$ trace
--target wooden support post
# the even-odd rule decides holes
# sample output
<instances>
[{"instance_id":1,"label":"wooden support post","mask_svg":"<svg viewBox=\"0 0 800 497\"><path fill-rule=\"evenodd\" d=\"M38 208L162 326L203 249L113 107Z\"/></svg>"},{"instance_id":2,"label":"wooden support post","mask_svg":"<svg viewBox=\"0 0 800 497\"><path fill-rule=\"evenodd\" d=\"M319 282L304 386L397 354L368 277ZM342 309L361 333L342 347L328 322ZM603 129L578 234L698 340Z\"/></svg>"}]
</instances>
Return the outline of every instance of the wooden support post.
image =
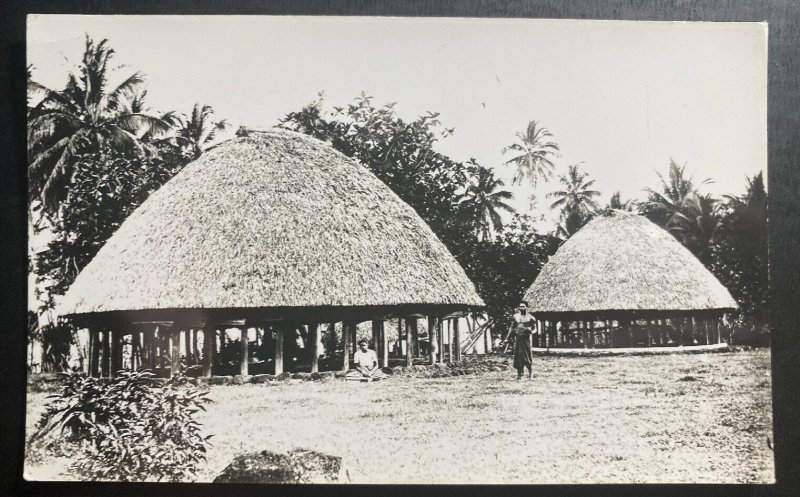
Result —
<instances>
[{"instance_id":1,"label":"wooden support post","mask_svg":"<svg viewBox=\"0 0 800 497\"><path fill-rule=\"evenodd\" d=\"M249 351L248 328L243 325L240 329L240 375L244 377L249 375Z\"/></svg>"},{"instance_id":2,"label":"wooden support post","mask_svg":"<svg viewBox=\"0 0 800 497\"><path fill-rule=\"evenodd\" d=\"M398 317L397 320L397 345L398 349L397 352L400 357L404 356L403 355L403 344L404 340L402 322L402 318ZM407 349L407 343L406 345L406 351Z\"/></svg>"},{"instance_id":3,"label":"wooden support post","mask_svg":"<svg viewBox=\"0 0 800 497\"><path fill-rule=\"evenodd\" d=\"M388 354L388 339L386 334L385 325L385 321L381 320L380 323L379 334L381 345L381 356L379 359L381 360L380 367L389 367Z\"/></svg>"},{"instance_id":4,"label":"wooden support post","mask_svg":"<svg viewBox=\"0 0 800 497\"><path fill-rule=\"evenodd\" d=\"M135 370L141 367L142 363L141 359L141 355L140 334L138 330L132 333L131 338L132 336L131 347L132 347L131 354L131 369Z\"/></svg>"},{"instance_id":5,"label":"wooden support post","mask_svg":"<svg viewBox=\"0 0 800 497\"><path fill-rule=\"evenodd\" d=\"M453 360L453 356L452 323L452 319L447 319L445 329L445 337L443 337L443 342L446 341L447 343L447 362L452 364Z\"/></svg>"},{"instance_id":6,"label":"wooden support post","mask_svg":"<svg viewBox=\"0 0 800 497\"><path fill-rule=\"evenodd\" d=\"M192 363L190 358L194 355L194 351L192 348L195 331L193 328L188 328L185 333L184 354L187 359L187 363Z\"/></svg>"},{"instance_id":7,"label":"wooden support post","mask_svg":"<svg viewBox=\"0 0 800 497\"><path fill-rule=\"evenodd\" d=\"M413 366L413 349L411 328L410 324L410 319L406 318L405 321L406 360L406 366Z\"/></svg>"},{"instance_id":8,"label":"wooden support post","mask_svg":"<svg viewBox=\"0 0 800 497\"><path fill-rule=\"evenodd\" d=\"M172 329L169 337L170 343L170 376L174 376L177 375L180 369L180 346L181 330L177 329Z\"/></svg>"},{"instance_id":9,"label":"wooden support post","mask_svg":"<svg viewBox=\"0 0 800 497\"><path fill-rule=\"evenodd\" d=\"M429 348L429 353L431 364L436 364L436 352L438 345L436 341L436 328L435 317L428 316L428 326Z\"/></svg>"},{"instance_id":10,"label":"wooden support post","mask_svg":"<svg viewBox=\"0 0 800 497\"><path fill-rule=\"evenodd\" d=\"M216 342L216 331L215 327L208 324L206 324L203 329L203 355L202 360L203 370L202 372L204 377L211 377L213 373L214 354Z\"/></svg>"},{"instance_id":11,"label":"wooden support post","mask_svg":"<svg viewBox=\"0 0 800 497\"><path fill-rule=\"evenodd\" d=\"M319 351L318 346L320 338L319 333L319 327L318 323L311 323L308 325L309 329L310 348L311 354L311 372L319 372Z\"/></svg>"},{"instance_id":12,"label":"wooden support post","mask_svg":"<svg viewBox=\"0 0 800 497\"><path fill-rule=\"evenodd\" d=\"M343 343L343 359L342 372L348 372L350 368L350 359L349 361L351 334L351 324L347 321L343 321L342 325Z\"/></svg>"},{"instance_id":13,"label":"wooden support post","mask_svg":"<svg viewBox=\"0 0 800 497\"><path fill-rule=\"evenodd\" d=\"M277 375L284 373L284 340L286 332L283 323L273 328L272 333L273 331L275 339L274 348L274 356L273 360L274 364L274 374Z\"/></svg>"},{"instance_id":14,"label":"wooden support post","mask_svg":"<svg viewBox=\"0 0 800 497\"><path fill-rule=\"evenodd\" d=\"M438 361L440 364L444 364L444 341L443 320L441 317L437 317L436 323L437 337L437 342L439 345Z\"/></svg>"},{"instance_id":15,"label":"wooden support post","mask_svg":"<svg viewBox=\"0 0 800 497\"><path fill-rule=\"evenodd\" d=\"M379 364L383 355L381 338L380 333L380 320L371 320L372 336L372 341L374 349L378 358Z\"/></svg>"},{"instance_id":16,"label":"wooden support post","mask_svg":"<svg viewBox=\"0 0 800 497\"><path fill-rule=\"evenodd\" d=\"M198 362L200 353L198 345L198 339L199 329L194 329L192 336L192 352L194 360L194 364Z\"/></svg>"},{"instance_id":17,"label":"wooden support post","mask_svg":"<svg viewBox=\"0 0 800 497\"><path fill-rule=\"evenodd\" d=\"M461 348L461 342L459 326L459 318L456 318L453 322L454 343L455 351L455 361L459 363L462 359L461 354L462 353Z\"/></svg>"},{"instance_id":18,"label":"wooden support post","mask_svg":"<svg viewBox=\"0 0 800 497\"><path fill-rule=\"evenodd\" d=\"M407 333L410 333L410 337L409 342L410 347L411 355L415 358L419 356L418 324L416 317L406 319L407 325Z\"/></svg>"},{"instance_id":19,"label":"wooden support post","mask_svg":"<svg viewBox=\"0 0 800 497\"><path fill-rule=\"evenodd\" d=\"M111 377L116 376L117 372L122 369L122 351L121 332L117 329L111 331L111 368L110 373Z\"/></svg>"},{"instance_id":20,"label":"wooden support post","mask_svg":"<svg viewBox=\"0 0 800 497\"><path fill-rule=\"evenodd\" d=\"M716 322L717 339L716 342L717 344L722 343L721 336L721 327L719 319L717 319Z\"/></svg>"},{"instance_id":21,"label":"wooden support post","mask_svg":"<svg viewBox=\"0 0 800 497\"><path fill-rule=\"evenodd\" d=\"M338 349L338 340L335 328L335 322L330 322L332 323L328 323L328 341L329 343L328 348L331 349L327 352L328 356L333 356Z\"/></svg>"},{"instance_id":22,"label":"wooden support post","mask_svg":"<svg viewBox=\"0 0 800 497\"><path fill-rule=\"evenodd\" d=\"M354 323L350 323L349 329L351 333L350 343L351 347L351 355L354 355L358 349L357 340L358 342L357 331L357 323L352 322Z\"/></svg>"},{"instance_id":23,"label":"wooden support post","mask_svg":"<svg viewBox=\"0 0 800 497\"><path fill-rule=\"evenodd\" d=\"M491 342L491 334L490 330L488 326L486 326L483 331L483 336L485 344L485 353L488 354L491 350L492 347ZM478 325L475 318L473 318L473 325L476 329Z\"/></svg>"},{"instance_id":24,"label":"wooden support post","mask_svg":"<svg viewBox=\"0 0 800 497\"><path fill-rule=\"evenodd\" d=\"M148 353L148 369L154 370L157 366L157 347L156 338L157 328L153 326L152 330L145 330L145 339L147 343Z\"/></svg>"},{"instance_id":25,"label":"wooden support post","mask_svg":"<svg viewBox=\"0 0 800 497\"><path fill-rule=\"evenodd\" d=\"M110 377L111 362L110 357L111 348L110 341L110 330L106 329L99 332L102 336L101 358L100 367L101 376L105 378Z\"/></svg>"},{"instance_id":26,"label":"wooden support post","mask_svg":"<svg viewBox=\"0 0 800 497\"><path fill-rule=\"evenodd\" d=\"M94 329L90 329L90 339L92 344L89 365L89 375L94 377L99 375L99 363L101 347L99 330Z\"/></svg>"}]
</instances>

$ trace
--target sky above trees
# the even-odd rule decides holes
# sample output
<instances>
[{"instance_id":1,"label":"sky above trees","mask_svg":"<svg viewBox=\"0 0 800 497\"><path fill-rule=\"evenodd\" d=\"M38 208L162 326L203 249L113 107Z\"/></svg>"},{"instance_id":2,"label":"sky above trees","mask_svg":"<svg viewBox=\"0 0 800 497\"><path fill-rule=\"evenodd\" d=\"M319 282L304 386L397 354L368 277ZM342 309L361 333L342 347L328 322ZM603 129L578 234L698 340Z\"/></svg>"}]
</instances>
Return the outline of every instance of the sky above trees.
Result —
<instances>
[{"instance_id":1,"label":"sky above trees","mask_svg":"<svg viewBox=\"0 0 800 497\"><path fill-rule=\"evenodd\" d=\"M115 63L127 66L117 74L122 78L137 70L145 74L148 82L147 103L154 112L191 108L196 101L209 104L231 124L229 135L240 125L265 128L277 124L278 119L314 100L322 90L326 109L347 104L363 91L373 96L376 105L397 101L397 113L409 121L427 111L440 112L442 124L456 131L438 145L440 151L456 160L477 159L483 166L492 167L516 196L511 205L525 213L531 188L528 184L510 186L514 171L501 152L532 119L549 129L562 152L555 160L555 174L565 174L569 165L582 162L581 169L595 179L601 205L618 189L625 198L645 198L643 188L657 184L656 170L665 174L671 157L699 180L710 177L715 181L702 190L714 194L742 193L744 178L767 170L766 99L767 67L766 26L752 23L633 23L594 21L357 18L238 17L36 16L29 18L28 63L33 65L33 79L59 89L83 52L86 32L96 39L108 38L117 53ZM538 209L551 215L545 193L557 189L557 181L538 188Z\"/></svg>"}]
</instances>

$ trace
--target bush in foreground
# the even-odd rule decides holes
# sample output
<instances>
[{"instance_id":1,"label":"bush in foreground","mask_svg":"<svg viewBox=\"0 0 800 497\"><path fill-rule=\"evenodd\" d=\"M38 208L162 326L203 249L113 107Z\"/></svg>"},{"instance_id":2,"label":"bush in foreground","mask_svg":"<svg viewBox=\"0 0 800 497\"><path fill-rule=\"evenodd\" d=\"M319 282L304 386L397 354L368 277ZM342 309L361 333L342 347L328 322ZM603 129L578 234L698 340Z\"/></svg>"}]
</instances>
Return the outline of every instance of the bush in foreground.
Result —
<instances>
[{"instance_id":1,"label":"bush in foreground","mask_svg":"<svg viewBox=\"0 0 800 497\"><path fill-rule=\"evenodd\" d=\"M110 381L73 374L64 376L64 385L59 392L48 397L48 403L27 446L32 460L44 453L55 455L71 454L74 461L72 468L82 476L94 480L141 481L147 479L174 481L193 479L198 463L204 460L210 436L202 436L200 424L193 418L211 400L206 397L207 393L190 384L185 376L178 375L165 382L159 381L151 371L130 372L122 371Z\"/></svg>"}]
</instances>

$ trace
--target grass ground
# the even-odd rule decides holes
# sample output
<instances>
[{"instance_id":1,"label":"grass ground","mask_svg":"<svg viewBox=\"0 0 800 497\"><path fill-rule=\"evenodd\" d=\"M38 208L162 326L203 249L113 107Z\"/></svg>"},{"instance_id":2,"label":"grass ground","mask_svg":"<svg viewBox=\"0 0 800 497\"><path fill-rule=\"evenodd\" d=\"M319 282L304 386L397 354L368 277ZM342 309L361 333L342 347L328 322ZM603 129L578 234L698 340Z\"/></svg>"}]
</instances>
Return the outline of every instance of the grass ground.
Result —
<instances>
[{"instance_id":1,"label":"grass ground","mask_svg":"<svg viewBox=\"0 0 800 497\"><path fill-rule=\"evenodd\" d=\"M210 387L214 403L200 419L215 444L198 476L199 481L211 481L239 453L268 449L274 451L304 448L342 457L352 483L631 483L654 482L774 482L773 458L766 439L772 439L769 349L717 354L623 357L535 357L533 381L516 382L512 371L435 379L395 378L379 383L314 382ZM26 468L29 477L69 479L63 471L64 461L52 461L45 466ZM30 393L28 403L30 428L40 412L45 393Z\"/></svg>"}]
</instances>

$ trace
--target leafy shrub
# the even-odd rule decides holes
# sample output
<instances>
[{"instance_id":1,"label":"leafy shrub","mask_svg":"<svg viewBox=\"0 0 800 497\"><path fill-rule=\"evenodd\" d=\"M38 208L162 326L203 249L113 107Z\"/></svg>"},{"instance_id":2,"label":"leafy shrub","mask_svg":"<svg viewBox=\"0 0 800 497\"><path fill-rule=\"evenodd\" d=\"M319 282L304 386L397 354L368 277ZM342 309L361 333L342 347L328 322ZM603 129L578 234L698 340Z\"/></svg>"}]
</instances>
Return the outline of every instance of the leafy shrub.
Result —
<instances>
[{"instance_id":1,"label":"leafy shrub","mask_svg":"<svg viewBox=\"0 0 800 497\"><path fill-rule=\"evenodd\" d=\"M121 372L111 382L76 374L66 375L61 391L48 397L49 402L29 443L29 451L43 450L56 455L78 454L72 468L85 477L95 480L140 481L146 479L173 481L184 481L193 477L198 463L205 459L209 436L203 437L200 424L193 417L211 400L206 397L207 393L190 384L185 376L178 375L165 382L161 381L150 371Z\"/></svg>"}]
</instances>

